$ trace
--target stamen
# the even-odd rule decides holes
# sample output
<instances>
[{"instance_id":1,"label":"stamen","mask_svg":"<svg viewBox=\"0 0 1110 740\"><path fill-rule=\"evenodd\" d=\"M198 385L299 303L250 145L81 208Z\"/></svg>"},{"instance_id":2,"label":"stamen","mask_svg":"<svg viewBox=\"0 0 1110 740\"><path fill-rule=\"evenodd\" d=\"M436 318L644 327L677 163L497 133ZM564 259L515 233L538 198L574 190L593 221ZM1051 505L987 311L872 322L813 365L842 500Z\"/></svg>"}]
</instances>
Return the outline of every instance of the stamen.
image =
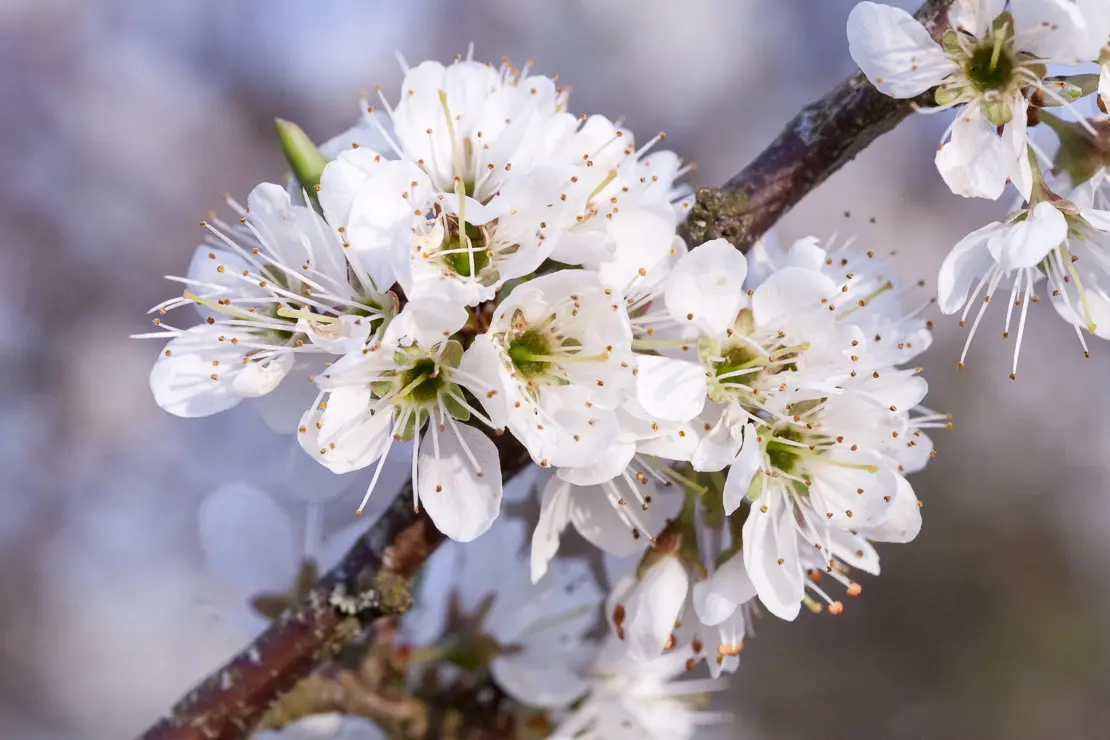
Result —
<instances>
[{"instance_id":1,"label":"stamen","mask_svg":"<svg viewBox=\"0 0 1110 740\"><path fill-rule=\"evenodd\" d=\"M454 124L448 104L446 91L441 89L438 93L440 102L444 113L451 145L453 168L456 181L456 192L459 184L464 179L464 169L461 149L456 140L456 134ZM460 222L463 222L462 211L462 199L465 193L460 198Z\"/></svg>"},{"instance_id":2,"label":"stamen","mask_svg":"<svg viewBox=\"0 0 1110 740\"><path fill-rule=\"evenodd\" d=\"M214 311L255 323L254 322L262 321L263 317L247 312L239 310L210 299L199 296L187 290L185 290L182 297L187 300L204 306Z\"/></svg>"},{"instance_id":3,"label":"stamen","mask_svg":"<svg viewBox=\"0 0 1110 740\"><path fill-rule=\"evenodd\" d=\"M284 303L277 308L276 315L288 318L302 318L306 320L318 323L333 323L341 321L339 316L326 316L305 311L299 311L288 308Z\"/></svg>"},{"instance_id":4,"label":"stamen","mask_svg":"<svg viewBox=\"0 0 1110 740\"><path fill-rule=\"evenodd\" d=\"M359 506L356 510L356 517L361 515L367 504L380 476L392 445L395 435L391 432L388 436L385 448L379 458L378 463L373 476L365 494ZM394 428L398 428L395 423Z\"/></svg>"}]
</instances>

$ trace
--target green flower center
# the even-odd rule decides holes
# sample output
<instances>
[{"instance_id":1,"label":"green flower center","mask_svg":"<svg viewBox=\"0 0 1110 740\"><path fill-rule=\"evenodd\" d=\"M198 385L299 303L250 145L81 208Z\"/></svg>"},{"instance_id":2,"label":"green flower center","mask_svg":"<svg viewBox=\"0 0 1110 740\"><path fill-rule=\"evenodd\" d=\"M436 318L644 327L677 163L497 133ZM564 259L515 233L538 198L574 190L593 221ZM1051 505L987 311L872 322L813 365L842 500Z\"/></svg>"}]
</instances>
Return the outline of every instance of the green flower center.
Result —
<instances>
[{"instance_id":1,"label":"green flower center","mask_svg":"<svg viewBox=\"0 0 1110 740\"><path fill-rule=\"evenodd\" d=\"M774 430L772 439L767 442L766 451L772 467L789 474L794 474L796 469L801 468L801 449L788 442L807 444L807 437L803 430L790 426L778 429Z\"/></svg>"},{"instance_id":2,"label":"green flower center","mask_svg":"<svg viewBox=\"0 0 1110 740\"><path fill-rule=\"evenodd\" d=\"M994 45L985 45L975 49L966 64L966 73L973 86L980 92L1003 89L1010 83L1015 69L1014 60L1007 50L1003 48L998 49L997 54Z\"/></svg>"},{"instance_id":3,"label":"green flower center","mask_svg":"<svg viewBox=\"0 0 1110 740\"><path fill-rule=\"evenodd\" d=\"M509 342L508 355L514 366L526 377L534 377L544 374L550 362L536 358L550 355L552 349L550 340L542 331L535 329L529 329Z\"/></svg>"},{"instance_id":4,"label":"green flower center","mask_svg":"<svg viewBox=\"0 0 1110 740\"><path fill-rule=\"evenodd\" d=\"M751 387L759 376L760 372L754 370L755 366L763 360L763 356L748 346L742 344L734 347L723 353L724 361L717 363L714 367L714 373L716 377L720 378L729 374L747 369L753 371L723 378L723 382L740 384Z\"/></svg>"},{"instance_id":5,"label":"green flower center","mask_svg":"<svg viewBox=\"0 0 1110 740\"><path fill-rule=\"evenodd\" d=\"M443 245L444 250L452 252L444 255L445 262L451 270L464 277L471 277L480 273L490 264L490 259L487 249L487 244L484 231L468 222L465 226L465 233L470 242L459 233L457 223L450 228L450 233Z\"/></svg>"},{"instance_id":6,"label":"green flower center","mask_svg":"<svg viewBox=\"0 0 1110 740\"><path fill-rule=\"evenodd\" d=\"M417 361L415 365L401 374L401 389L407 389L406 398L421 404L427 404L435 402L443 386L443 382L440 376L432 376L438 372L436 362L429 358Z\"/></svg>"}]
</instances>

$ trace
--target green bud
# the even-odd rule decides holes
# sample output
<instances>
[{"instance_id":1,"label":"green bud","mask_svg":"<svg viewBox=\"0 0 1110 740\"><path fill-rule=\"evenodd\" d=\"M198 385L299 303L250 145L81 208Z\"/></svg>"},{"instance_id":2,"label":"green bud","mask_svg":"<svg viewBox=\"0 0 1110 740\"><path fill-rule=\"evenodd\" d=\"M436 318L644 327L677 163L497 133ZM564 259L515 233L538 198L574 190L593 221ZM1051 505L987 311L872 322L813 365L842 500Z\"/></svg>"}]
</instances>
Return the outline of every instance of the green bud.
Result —
<instances>
[{"instance_id":1,"label":"green bud","mask_svg":"<svg viewBox=\"0 0 1110 740\"><path fill-rule=\"evenodd\" d=\"M291 168L294 176L306 193L313 206L319 211L319 205L316 190L327 161L304 131L296 124L279 118L274 121L283 152Z\"/></svg>"},{"instance_id":2,"label":"green bud","mask_svg":"<svg viewBox=\"0 0 1110 740\"><path fill-rule=\"evenodd\" d=\"M1099 75L1092 73L1053 78L1044 81L1044 86L1051 89L1056 95L1049 96L1039 92L1034 97L1037 106L1050 107L1062 105L1061 99L1065 102L1073 102L1097 91L1099 82Z\"/></svg>"}]
</instances>

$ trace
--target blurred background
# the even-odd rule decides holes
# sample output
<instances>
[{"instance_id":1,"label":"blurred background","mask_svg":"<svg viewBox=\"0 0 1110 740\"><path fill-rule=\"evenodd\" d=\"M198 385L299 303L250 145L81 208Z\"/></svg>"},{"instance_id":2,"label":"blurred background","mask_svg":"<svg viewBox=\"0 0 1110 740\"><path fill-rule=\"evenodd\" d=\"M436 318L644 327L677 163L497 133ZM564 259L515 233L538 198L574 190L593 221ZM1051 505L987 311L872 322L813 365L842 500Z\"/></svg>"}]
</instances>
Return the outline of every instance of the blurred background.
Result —
<instances>
[{"instance_id":1,"label":"blurred background","mask_svg":"<svg viewBox=\"0 0 1110 740\"><path fill-rule=\"evenodd\" d=\"M0 544L0 737L93 740L133 736L244 641L243 591L208 567L198 532L199 505L213 488L245 482L279 500L299 533L311 517L317 532L349 522L350 497L335 506L304 502L304 491L343 488L291 462L291 438L275 434L246 406L202 421L170 418L151 400L146 377L161 344L127 339L149 328L148 308L177 290L161 276L183 273L199 236L197 222L228 192L242 199L256 182L279 179L284 167L271 130L275 115L298 121L318 141L341 132L358 116L358 93L380 82L389 94L402 79L394 54L447 61L474 40L478 59L534 59L536 69L574 87L571 110L620 117L642 139L663 129L669 147L698 162L694 185L719 185L754 156L798 109L853 71L842 28L853 0L562 0L382 1L226 0L2 0L0 14ZM956 413L955 430L935 435L938 458L912 482L925 505L925 528L913 545L881 548L884 572L837 618L804 614L794 625L763 618L728 692L717 700L737 715L737 725L706 736L791 740L965 738L1106 738L1110 721L1110 581L1103 576L1110 552L1110 392L1110 347L1097 343L1086 361L1073 335L1045 302L1032 309L1019 378L1007 380L1012 343L1001 340L1002 309L988 315L964 371L954 368L965 335L951 318L936 316L936 344L923 358L932 407ZM932 279L946 251L964 234L1005 213L1005 204L962 200L946 191L931 158L948 118L919 116L883 138L795 209L780 225L780 238L855 234L875 252L891 252L906 279Z\"/></svg>"}]
</instances>

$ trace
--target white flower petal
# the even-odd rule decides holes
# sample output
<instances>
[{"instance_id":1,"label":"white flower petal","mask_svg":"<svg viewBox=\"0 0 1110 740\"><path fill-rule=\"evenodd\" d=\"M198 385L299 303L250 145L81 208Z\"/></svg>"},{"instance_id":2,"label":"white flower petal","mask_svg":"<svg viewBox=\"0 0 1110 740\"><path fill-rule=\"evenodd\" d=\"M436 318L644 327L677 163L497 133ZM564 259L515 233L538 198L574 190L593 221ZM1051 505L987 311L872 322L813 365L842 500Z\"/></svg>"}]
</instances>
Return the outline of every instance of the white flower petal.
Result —
<instances>
[{"instance_id":1,"label":"white flower petal","mask_svg":"<svg viewBox=\"0 0 1110 740\"><path fill-rule=\"evenodd\" d=\"M922 524L919 502L909 482L902 475L896 475L897 487L890 503L888 513L877 525L866 529L867 538L875 541L905 543L914 540L920 531Z\"/></svg>"},{"instance_id":2,"label":"white flower petal","mask_svg":"<svg viewBox=\"0 0 1110 740\"><path fill-rule=\"evenodd\" d=\"M1080 215L1090 226L1099 231L1106 232L1110 232L1110 210L1104 210L1092 208L1084 208L1080 207Z\"/></svg>"},{"instance_id":3,"label":"white flower petal","mask_svg":"<svg viewBox=\"0 0 1110 740\"><path fill-rule=\"evenodd\" d=\"M716 423L708 433L703 436L695 449L690 461L695 470L702 472L713 472L721 470L733 462L741 448L741 444L730 431L728 423L723 419Z\"/></svg>"},{"instance_id":4,"label":"white flower petal","mask_svg":"<svg viewBox=\"0 0 1110 740\"><path fill-rule=\"evenodd\" d=\"M377 169L385 160L371 147L361 146L357 148L346 148L332 161L327 164L322 173L318 198L327 222L335 226L341 226L348 223L355 196L366 179L377 171Z\"/></svg>"},{"instance_id":5,"label":"white flower petal","mask_svg":"<svg viewBox=\"0 0 1110 740\"><path fill-rule=\"evenodd\" d=\"M1024 156L1024 123L1019 125L1012 121L1006 128L1010 135L1005 140L997 134L996 128L975 108L970 106L960 111L951 129L951 139L942 145L935 155L935 163L943 179L953 193L966 197L997 199L1002 195L1007 181L1015 171L1019 156ZM1022 134L1020 140L1014 141L1014 132ZM1013 151L1016 143L1020 143L1020 152Z\"/></svg>"},{"instance_id":6,"label":"white flower petal","mask_svg":"<svg viewBox=\"0 0 1110 740\"><path fill-rule=\"evenodd\" d=\"M990 240L1005 230L1005 226L996 222L979 229L965 237L958 243L945 258L940 269L937 282L938 304L941 311L946 314L955 313L963 307L973 284L986 273L994 261L987 246Z\"/></svg>"},{"instance_id":7,"label":"white flower petal","mask_svg":"<svg viewBox=\"0 0 1110 740\"><path fill-rule=\"evenodd\" d=\"M702 623L708 626L716 626L732 616L738 607L756 596L756 590L744 566L743 557L738 554L725 561L707 580L695 584L692 591L695 610Z\"/></svg>"},{"instance_id":8,"label":"white flower petal","mask_svg":"<svg viewBox=\"0 0 1110 740\"><path fill-rule=\"evenodd\" d=\"M762 602L770 612L785 620L794 620L800 611L804 591L803 570L798 548L793 514L789 506L776 495L765 494L753 503L743 530L743 546L744 564Z\"/></svg>"},{"instance_id":9,"label":"white flower petal","mask_svg":"<svg viewBox=\"0 0 1110 740\"><path fill-rule=\"evenodd\" d=\"M813 509L822 516L822 520L845 529L872 526L888 513L890 505L885 497L895 495L897 485L896 478L887 460L875 453L860 449L854 453L849 451L828 453L828 461L816 461L808 467L812 484L809 489ZM860 466L873 465L873 470L843 467L843 463Z\"/></svg>"},{"instance_id":10,"label":"white flower petal","mask_svg":"<svg viewBox=\"0 0 1110 740\"><path fill-rule=\"evenodd\" d=\"M378 460L386 447L392 427L392 409L387 408L371 416L370 407L375 401L367 384L337 388L330 394L327 409L311 408L305 412L298 429L298 442L307 453L323 465L336 473L344 473L363 468Z\"/></svg>"},{"instance_id":11,"label":"white flower petal","mask_svg":"<svg viewBox=\"0 0 1110 740\"><path fill-rule=\"evenodd\" d=\"M434 442L434 429L427 434L421 445L418 473L418 483L421 503L440 531L450 538L460 542L469 542L484 533L498 516L502 494L502 479L497 448L481 431L465 425L458 425L457 436L449 425L447 431L438 435L438 457ZM471 464L471 455L477 465Z\"/></svg>"},{"instance_id":12,"label":"white flower petal","mask_svg":"<svg viewBox=\"0 0 1110 740\"><path fill-rule=\"evenodd\" d=\"M264 591L283 592L292 586L297 564L293 524L286 510L266 493L246 484L234 483L221 486L207 495L199 508L198 521L201 546L210 565L222 577L250 597Z\"/></svg>"},{"instance_id":13,"label":"white flower petal","mask_svg":"<svg viewBox=\"0 0 1110 740\"><path fill-rule=\"evenodd\" d=\"M1005 7L1006 0L955 0L948 12L949 21L953 28L965 30L973 36L980 37L988 30L996 17L1002 13Z\"/></svg>"},{"instance_id":14,"label":"white flower petal","mask_svg":"<svg viewBox=\"0 0 1110 740\"><path fill-rule=\"evenodd\" d=\"M803 268L790 266L777 271L756 289L751 300L755 323L760 328L776 329L797 321L800 316L816 314L820 319L826 318L821 312L812 310L835 296L839 289L826 275Z\"/></svg>"},{"instance_id":15,"label":"white flower petal","mask_svg":"<svg viewBox=\"0 0 1110 740\"><path fill-rule=\"evenodd\" d=\"M616 215L609 226L609 234L615 245L613 253L610 258L597 264L596 268L605 284L622 289L669 256L673 241L674 223L668 203L661 203L652 208L641 208L626 212L622 211Z\"/></svg>"},{"instance_id":16,"label":"white flower petal","mask_svg":"<svg viewBox=\"0 0 1110 740\"><path fill-rule=\"evenodd\" d=\"M290 353L284 353L273 357L268 360L258 361L253 361L243 366L239 373L235 374L231 385L236 393L243 398L254 398L266 395L274 390L288 374L294 365L294 355Z\"/></svg>"},{"instance_id":17,"label":"white flower petal","mask_svg":"<svg viewBox=\"0 0 1110 740\"><path fill-rule=\"evenodd\" d=\"M475 338L471 345L465 352L458 369L467 375L458 378L458 382L472 392L482 405L487 415L496 427L505 427L508 422L508 396L502 376L503 370L496 344L487 333Z\"/></svg>"},{"instance_id":18,"label":"white flower petal","mask_svg":"<svg viewBox=\"0 0 1110 740\"><path fill-rule=\"evenodd\" d=\"M879 554L865 537L845 531L832 528L829 532L828 546L830 554L850 567L876 576L880 574Z\"/></svg>"},{"instance_id":19,"label":"white flower petal","mask_svg":"<svg viewBox=\"0 0 1110 740\"><path fill-rule=\"evenodd\" d=\"M243 398L234 388L235 371L240 370L243 352L229 342L219 342L220 328L202 324L186 331L169 342L152 367L149 380L155 402L164 410L177 416L187 418L208 416L235 406ZM229 368L226 373L219 370L219 365Z\"/></svg>"},{"instance_id":20,"label":"white flower petal","mask_svg":"<svg viewBox=\"0 0 1110 740\"><path fill-rule=\"evenodd\" d=\"M747 274L747 262L744 256L725 239L716 239L703 244L682 257L675 266L669 277L664 297L667 309L677 322L690 322L704 332L713 335L722 334L732 326L740 309L747 304L747 296L742 287Z\"/></svg>"},{"instance_id":21,"label":"white flower petal","mask_svg":"<svg viewBox=\"0 0 1110 740\"><path fill-rule=\"evenodd\" d=\"M465 307L442 298L423 297L416 300L411 300L400 313L390 322L383 339L385 344L397 344L408 346L414 343L426 348L430 348L444 341L466 324L469 315Z\"/></svg>"},{"instance_id":22,"label":"white flower petal","mask_svg":"<svg viewBox=\"0 0 1110 740\"><path fill-rule=\"evenodd\" d=\"M509 428L528 450L534 461L542 466L571 467L592 466L610 447L616 440L619 428L615 412L589 406L589 392L577 385L544 388L539 406L524 404L509 409Z\"/></svg>"},{"instance_id":23,"label":"white flower petal","mask_svg":"<svg viewBox=\"0 0 1110 740\"><path fill-rule=\"evenodd\" d=\"M549 562L554 558L558 551L562 534L570 521L572 502L572 485L555 476L551 476L544 488L540 505L540 515L532 535L530 561L531 579L534 584L541 579L547 571Z\"/></svg>"},{"instance_id":24,"label":"white flower petal","mask_svg":"<svg viewBox=\"0 0 1110 740\"><path fill-rule=\"evenodd\" d=\"M1011 10L1013 15L1016 45L1022 50L1061 64L1079 64L1093 60L1097 55L1099 46L1106 41L1105 33L1093 46L1088 37L1088 28L1083 12L1074 0L1011 0Z\"/></svg>"},{"instance_id":25,"label":"white flower petal","mask_svg":"<svg viewBox=\"0 0 1110 740\"><path fill-rule=\"evenodd\" d=\"M369 720L360 717L335 713L308 715L286 725L280 730L269 730L253 736L255 740L384 740L387 736L379 727Z\"/></svg>"},{"instance_id":26,"label":"white flower petal","mask_svg":"<svg viewBox=\"0 0 1110 740\"><path fill-rule=\"evenodd\" d=\"M565 707L584 694L591 686L586 680L558 662L558 656L536 656L525 653L495 657L490 663L490 670L496 683L516 700L528 706L552 709L557 709Z\"/></svg>"},{"instance_id":27,"label":"white flower petal","mask_svg":"<svg viewBox=\"0 0 1110 740\"><path fill-rule=\"evenodd\" d=\"M659 656L674 629L675 622L680 618L688 587L688 577L684 566L675 557L663 557L657 564L650 568L633 590L626 605L626 619L624 625L625 640L629 655L635 660L648 660Z\"/></svg>"},{"instance_id":28,"label":"white flower petal","mask_svg":"<svg viewBox=\"0 0 1110 740\"><path fill-rule=\"evenodd\" d=\"M588 486L603 483L612 479L624 472L636 453L636 444L632 442L616 441L607 446L607 452L599 458L592 464L579 467L560 467L556 472L561 479L578 486Z\"/></svg>"},{"instance_id":29,"label":"white flower petal","mask_svg":"<svg viewBox=\"0 0 1110 740\"><path fill-rule=\"evenodd\" d=\"M1010 270L1033 267L1042 261L1050 252L1060 246L1067 237L1068 227L1065 217L1051 202L1041 202L1034 205L1026 219L1010 225L1005 230L994 234L987 244L991 254L1003 270Z\"/></svg>"},{"instance_id":30,"label":"white flower petal","mask_svg":"<svg viewBox=\"0 0 1110 740\"><path fill-rule=\"evenodd\" d=\"M617 512L617 507L622 506L602 486L583 486L572 488L570 517L575 529L589 542L607 554L617 557L623 557L643 552L650 536L662 530L675 507L668 506L670 496L660 496L654 485L645 488L645 495L654 497L653 503L645 510L633 501L623 506L636 507L633 518L644 530L637 536Z\"/></svg>"},{"instance_id":31,"label":"white flower petal","mask_svg":"<svg viewBox=\"0 0 1110 740\"><path fill-rule=\"evenodd\" d=\"M729 470L723 492L723 505L726 516L731 515L739 506L744 499L754 476L758 474L763 461L763 452L760 444L756 439L758 433L753 424L745 424L743 428L743 444L736 458L733 462Z\"/></svg>"},{"instance_id":32,"label":"white flower petal","mask_svg":"<svg viewBox=\"0 0 1110 740\"><path fill-rule=\"evenodd\" d=\"M700 414L706 402L707 382L705 370L700 364L660 356L640 355L638 359L638 373L636 377L637 400L648 414L665 421L686 422Z\"/></svg>"},{"instance_id":33,"label":"white flower petal","mask_svg":"<svg viewBox=\"0 0 1110 740\"><path fill-rule=\"evenodd\" d=\"M861 2L855 6L849 15L847 26L850 55L872 83L883 93L898 98L911 98L939 84L957 68L920 23L904 10L871 2Z\"/></svg>"}]
</instances>

